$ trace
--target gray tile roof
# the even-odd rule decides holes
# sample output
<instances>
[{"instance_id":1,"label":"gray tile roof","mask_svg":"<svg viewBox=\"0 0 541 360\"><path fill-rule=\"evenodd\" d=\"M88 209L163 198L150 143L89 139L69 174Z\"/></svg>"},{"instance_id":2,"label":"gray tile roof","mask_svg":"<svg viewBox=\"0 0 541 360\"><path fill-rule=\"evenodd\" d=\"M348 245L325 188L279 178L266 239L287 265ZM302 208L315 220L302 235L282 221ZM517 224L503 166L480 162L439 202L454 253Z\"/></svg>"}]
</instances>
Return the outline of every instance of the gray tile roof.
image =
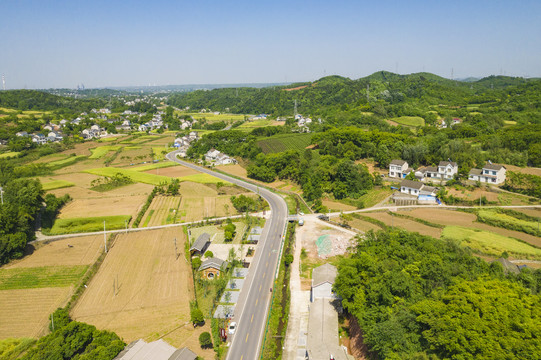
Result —
<instances>
[{"instance_id":1,"label":"gray tile roof","mask_svg":"<svg viewBox=\"0 0 541 360\"><path fill-rule=\"evenodd\" d=\"M496 164L485 164L487 165L483 166L483 169L494 170L498 171L499 170L506 167Z\"/></svg>"},{"instance_id":2,"label":"gray tile roof","mask_svg":"<svg viewBox=\"0 0 541 360\"><path fill-rule=\"evenodd\" d=\"M170 356L168 360L195 360L197 359L197 355L191 351L191 350L186 347L185 347L181 349L178 349Z\"/></svg>"},{"instance_id":3,"label":"gray tile roof","mask_svg":"<svg viewBox=\"0 0 541 360\"><path fill-rule=\"evenodd\" d=\"M190 249L190 251L196 250L197 251L202 251L210 240L210 236L208 233L204 233L200 235L193 244Z\"/></svg>"},{"instance_id":4,"label":"gray tile roof","mask_svg":"<svg viewBox=\"0 0 541 360\"><path fill-rule=\"evenodd\" d=\"M403 180L400 184L401 187L406 187L415 189L420 190L423 185L423 183L417 181L409 180Z\"/></svg>"},{"instance_id":5,"label":"gray tile roof","mask_svg":"<svg viewBox=\"0 0 541 360\"><path fill-rule=\"evenodd\" d=\"M222 260L218 258L213 257L208 259L203 262L199 269L199 271L201 271L209 268L222 269L222 267L227 267L227 261Z\"/></svg>"},{"instance_id":6,"label":"gray tile roof","mask_svg":"<svg viewBox=\"0 0 541 360\"><path fill-rule=\"evenodd\" d=\"M333 284L337 275L337 271L336 267L330 264L325 264L313 269L312 274L312 287L320 285L326 282Z\"/></svg>"},{"instance_id":7,"label":"gray tile roof","mask_svg":"<svg viewBox=\"0 0 541 360\"><path fill-rule=\"evenodd\" d=\"M392 160L390 164L395 165L402 166L407 162L403 160L394 159L396 160Z\"/></svg>"},{"instance_id":8,"label":"gray tile roof","mask_svg":"<svg viewBox=\"0 0 541 360\"><path fill-rule=\"evenodd\" d=\"M457 164L456 162L442 161L440 161L439 166L446 167L444 166L450 165L454 167L458 165Z\"/></svg>"},{"instance_id":9,"label":"gray tile roof","mask_svg":"<svg viewBox=\"0 0 541 360\"><path fill-rule=\"evenodd\" d=\"M474 175L478 176L482 174L482 170L480 169L472 168L469 173L469 175Z\"/></svg>"}]
</instances>

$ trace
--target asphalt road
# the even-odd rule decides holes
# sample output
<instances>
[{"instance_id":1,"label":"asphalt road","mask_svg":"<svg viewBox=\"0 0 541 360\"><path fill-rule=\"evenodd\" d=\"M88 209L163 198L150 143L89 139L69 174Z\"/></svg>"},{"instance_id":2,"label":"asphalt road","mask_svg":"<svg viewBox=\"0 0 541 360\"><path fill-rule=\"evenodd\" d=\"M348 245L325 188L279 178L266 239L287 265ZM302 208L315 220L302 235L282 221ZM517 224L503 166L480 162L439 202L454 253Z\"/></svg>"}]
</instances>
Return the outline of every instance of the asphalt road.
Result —
<instances>
[{"instance_id":1,"label":"asphalt road","mask_svg":"<svg viewBox=\"0 0 541 360\"><path fill-rule=\"evenodd\" d=\"M287 205L282 197L268 190L247 182L183 161L176 158L177 150L166 155L167 159L174 161L182 165L219 178L259 194L269 203L271 210L271 216L265 224L260 241L236 306L233 321L237 321L237 329L230 346L226 360L255 360L259 358L272 293L271 292L279 260L282 241L285 234L288 212Z\"/></svg>"}]
</instances>

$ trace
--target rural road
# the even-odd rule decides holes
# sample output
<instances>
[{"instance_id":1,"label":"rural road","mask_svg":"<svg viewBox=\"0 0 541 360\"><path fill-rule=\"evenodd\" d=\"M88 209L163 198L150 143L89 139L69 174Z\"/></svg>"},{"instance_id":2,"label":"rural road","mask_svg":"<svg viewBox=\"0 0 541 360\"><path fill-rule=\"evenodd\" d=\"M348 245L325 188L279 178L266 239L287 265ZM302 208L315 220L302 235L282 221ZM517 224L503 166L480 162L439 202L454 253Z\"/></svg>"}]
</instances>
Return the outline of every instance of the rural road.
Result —
<instances>
[{"instance_id":1,"label":"rural road","mask_svg":"<svg viewBox=\"0 0 541 360\"><path fill-rule=\"evenodd\" d=\"M285 200L280 196L264 188L181 160L176 157L178 151L174 151L166 155L167 159L193 169L219 178L259 194L269 203L271 210L271 217L265 224L260 241L236 306L233 320L237 322L237 330L232 339L231 345L226 360L254 360L259 358L271 297L270 287L272 288L281 252L281 247L285 232L288 214L288 210Z\"/></svg>"}]
</instances>

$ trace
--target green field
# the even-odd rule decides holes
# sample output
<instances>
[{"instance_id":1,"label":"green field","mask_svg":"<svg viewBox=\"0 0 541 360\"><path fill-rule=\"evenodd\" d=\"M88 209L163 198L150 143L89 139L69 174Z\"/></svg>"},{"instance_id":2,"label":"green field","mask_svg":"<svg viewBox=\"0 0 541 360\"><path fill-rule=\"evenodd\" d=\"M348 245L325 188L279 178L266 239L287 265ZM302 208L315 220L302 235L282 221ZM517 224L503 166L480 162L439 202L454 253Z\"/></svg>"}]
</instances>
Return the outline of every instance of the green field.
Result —
<instances>
[{"instance_id":1,"label":"green field","mask_svg":"<svg viewBox=\"0 0 541 360\"><path fill-rule=\"evenodd\" d=\"M480 210L477 212L478 220L494 226L520 231L536 236L540 236L541 235L538 230L539 225L537 221L530 221L522 219L517 218L506 214L494 211L488 210Z\"/></svg>"},{"instance_id":2,"label":"green field","mask_svg":"<svg viewBox=\"0 0 541 360\"><path fill-rule=\"evenodd\" d=\"M153 157L154 160L160 160L160 161L165 159L165 155L172 150L164 147L152 147Z\"/></svg>"},{"instance_id":3,"label":"green field","mask_svg":"<svg viewBox=\"0 0 541 360\"><path fill-rule=\"evenodd\" d=\"M240 121L244 120L245 116L246 115L240 114L220 114L216 115L212 113L185 113L181 112L178 114L192 116L193 118L197 120L205 118L207 122L228 121L234 122L236 121Z\"/></svg>"},{"instance_id":4,"label":"green field","mask_svg":"<svg viewBox=\"0 0 541 360\"><path fill-rule=\"evenodd\" d=\"M0 159L3 159L17 157L20 155L20 152L8 152L0 154Z\"/></svg>"},{"instance_id":5,"label":"green field","mask_svg":"<svg viewBox=\"0 0 541 360\"><path fill-rule=\"evenodd\" d=\"M106 176L111 177L118 173L130 177L134 181L154 185L159 185L163 183L169 183L171 180L171 178L166 176L156 175L130 169L125 169L110 167L106 167L104 168L97 168L93 169L85 170L85 172L96 175L102 176Z\"/></svg>"},{"instance_id":6,"label":"green field","mask_svg":"<svg viewBox=\"0 0 541 360\"><path fill-rule=\"evenodd\" d=\"M24 268L4 269L0 270L0 290L39 288L50 287L64 287L74 285L85 273L88 267L84 265L82 266L56 266L44 267Z\"/></svg>"},{"instance_id":7,"label":"green field","mask_svg":"<svg viewBox=\"0 0 541 360\"><path fill-rule=\"evenodd\" d=\"M405 126L416 127L424 126L425 122L423 118L415 116L404 116L400 117L394 118L389 119L389 120Z\"/></svg>"},{"instance_id":8,"label":"green field","mask_svg":"<svg viewBox=\"0 0 541 360\"><path fill-rule=\"evenodd\" d=\"M262 120L249 121L244 123L235 129L237 129L243 131L251 131L252 129L261 127L270 126L273 124L273 120L269 120L261 119Z\"/></svg>"},{"instance_id":9,"label":"green field","mask_svg":"<svg viewBox=\"0 0 541 360\"><path fill-rule=\"evenodd\" d=\"M144 165L131 168L129 169L132 170L141 172L159 168L165 168L169 167L178 166L179 165L173 162L169 161L167 162L162 162L146 164Z\"/></svg>"},{"instance_id":10,"label":"green field","mask_svg":"<svg viewBox=\"0 0 541 360\"><path fill-rule=\"evenodd\" d=\"M123 150L137 150L143 148L140 146L125 146ZM123 143L125 142L120 142Z\"/></svg>"},{"instance_id":11,"label":"green field","mask_svg":"<svg viewBox=\"0 0 541 360\"><path fill-rule=\"evenodd\" d=\"M104 145L106 146L102 146L95 148L89 150L92 152L92 155L88 158L93 159L99 159L103 157L109 153L111 151L115 151L119 150L122 146L118 145Z\"/></svg>"},{"instance_id":12,"label":"green field","mask_svg":"<svg viewBox=\"0 0 541 360\"><path fill-rule=\"evenodd\" d=\"M226 185L231 185L230 183L216 177L212 176L208 174L200 173L202 174L196 174L184 176L177 178L181 181L189 181L197 183L208 184L213 184L222 183Z\"/></svg>"},{"instance_id":13,"label":"green field","mask_svg":"<svg viewBox=\"0 0 541 360\"><path fill-rule=\"evenodd\" d=\"M312 135L304 133L306 134L281 134L266 138L263 138L257 141L257 145L260 147L265 154L281 152L289 150L297 150L301 151L305 149L310 143Z\"/></svg>"},{"instance_id":14,"label":"green field","mask_svg":"<svg viewBox=\"0 0 541 360\"><path fill-rule=\"evenodd\" d=\"M64 180L53 180L55 181L46 182L42 183L43 190L47 191L57 189L75 186L75 184L71 182Z\"/></svg>"},{"instance_id":15,"label":"green field","mask_svg":"<svg viewBox=\"0 0 541 360\"><path fill-rule=\"evenodd\" d=\"M541 259L541 250L530 245L522 242L516 239L489 232L472 228L468 228L459 226L448 226L443 229L442 238L458 241L463 245L471 248L473 250L485 254L498 257L505 251L511 256L521 258L528 258Z\"/></svg>"},{"instance_id":16,"label":"green field","mask_svg":"<svg viewBox=\"0 0 541 360\"><path fill-rule=\"evenodd\" d=\"M55 235L75 233L92 232L103 231L105 220L106 230L112 230L125 228L125 221L131 221L131 215L118 215L116 216L90 217L84 218L56 219L53 226L48 233L50 235Z\"/></svg>"},{"instance_id":17,"label":"green field","mask_svg":"<svg viewBox=\"0 0 541 360\"><path fill-rule=\"evenodd\" d=\"M100 138L100 139L96 141L98 142L111 142L121 139L121 137L109 137L105 138Z\"/></svg>"},{"instance_id":18,"label":"green field","mask_svg":"<svg viewBox=\"0 0 541 360\"><path fill-rule=\"evenodd\" d=\"M77 156L69 156L63 159L50 162L48 162L49 167L50 167L56 170L67 166L72 165L81 160L87 158L87 156L85 155L81 155Z\"/></svg>"}]
</instances>

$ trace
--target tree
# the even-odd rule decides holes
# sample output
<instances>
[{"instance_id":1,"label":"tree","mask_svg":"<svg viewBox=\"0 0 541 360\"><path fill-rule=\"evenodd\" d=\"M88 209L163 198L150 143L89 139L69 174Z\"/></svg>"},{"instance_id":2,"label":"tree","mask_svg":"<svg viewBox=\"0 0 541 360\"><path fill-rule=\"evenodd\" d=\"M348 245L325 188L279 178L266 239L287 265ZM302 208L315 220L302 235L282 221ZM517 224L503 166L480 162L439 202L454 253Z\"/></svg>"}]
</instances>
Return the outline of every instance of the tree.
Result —
<instances>
[{"instance_id":1,"label":"tree","mask_svg":"<svg viewBox=\"0 0 541 360\"><path fill-rule=\"evenodd\" d=\"M51 314L50 318L49 329L51 331L60 329L65 326L72 321L70 317L69 316L69 312L64 308L58 308L55 312Z\"/></svg>"},{"instance_id":2,"label":"tree","mask_svg":"<svg viewBox=\"0 0 541 360\"><path fill-rule=\"evenodd\" d=\"M193 306L190 312L191 322L193 323L194 327L198 325L203 325L205 321L204 318L204 316L201 310L196 306Z\"/></svg>"},{"instance_id":3,"label":"tree","mask_svg":"<svg viewBox=\"0 0 541 360\"><path fill-rule=\"evenodd\" d=\"M201 259L199 257L196 257L192 258L192 268L195 270L199 269L202 263Z\"/></svg>"},{"instance_id":4,"label":"tree","mask_svg":"<svg viewBox=\"0 0 541 360\"><path fill-rule=\"evenodd\" d=\"M288 266L293 262L294 258L292 254L286 254L284 257L284 262L285 266Z\"/></svg>"},{"instance_id":5,"label":"tree","mask_svg":"<svg viewBox=\"0 0 541 360\"><path fill-rule=\"evenodd\" d=\"M207 258L212 258L214 255L212 251L209 250L205 252L204 256Z\"/></svg>"},{"instance_id":6,"label":"tree","mask_svg":"<svg viewBox=\"0 0 541 360\"><path fill-rule=\"evenodd\" d=\"M209 332L204 332L200 334L199 339L200 344L201 348L210 348L213 346L211 336Z\"/></svg>"}]
</instances>

